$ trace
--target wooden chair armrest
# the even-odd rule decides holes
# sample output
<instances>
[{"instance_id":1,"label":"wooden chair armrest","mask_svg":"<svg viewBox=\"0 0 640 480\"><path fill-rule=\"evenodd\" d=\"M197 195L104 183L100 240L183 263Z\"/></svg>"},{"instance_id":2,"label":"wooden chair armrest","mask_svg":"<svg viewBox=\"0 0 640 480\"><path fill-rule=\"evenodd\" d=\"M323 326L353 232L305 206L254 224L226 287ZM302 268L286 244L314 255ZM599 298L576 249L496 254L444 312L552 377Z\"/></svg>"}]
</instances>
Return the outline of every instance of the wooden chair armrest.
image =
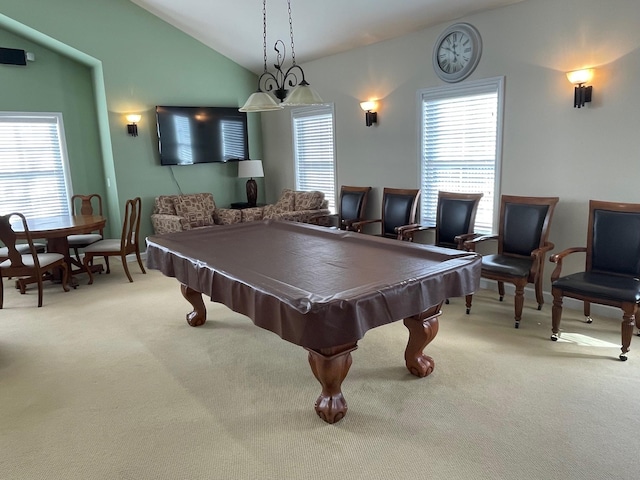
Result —
<instances>
[{"instance_id":1,"label":"wooden chair armrest","mask_svg":"<svg viewBox=\"0 0 640 480\"><path fill-rule=\"evenodd\" d=\"M366 225L374 223L378 223L382 222L382 219L370 219L368 220L363 220L352 223L351 226L353 230L359 233L362 233L362 228Z\"/></svg>"},{"instance_id":2,"label":"wooden chair armrest","mask_svg":"<svg viewBox=\"0 0 640 480\"><path fill-rule=\"evenodd\" d=\"M571 247L551 256L549 259L551 263L555 263L556 267L552 273L551 278L552 282L556 280L560 277L563 261L564 258L571 254L576 253L584 253L587 251L586 247Z\"/></svg>"},{"instance_id":3,"label":"wooden chair armrest","mask_svg":"<svg viewBox=\"0 0 640 480\"><path fill-rule=\"evenodd\" d=\"M470 251L475 251L476 246L478 243L490 240L497 240L499 235L481 235L466 241L464 241L463 246L465 250Z\"/></svg>"},{"instance_id":4,"label":"wooden chair armrest","mask_svg":"<svg viewBox=\"0 0 640 480\"><path fill-rule=\"evenodd\" d=\"M424 226L417 224L410 224L401 226L394 228L398 236L397 237L398 240L404 240L413 241L414 234L417 232L428 230L436 228L432 226Z\"/></svg>"},{"instance_id":5,"label":"wooden chair armrest","mask_svg":"<svg viewBox=\"0 0 640 480\"><path fill-rule=\"evenodd\" d=\"M475 233L471 232L473 233L469 233L458 235L454 237L454 241L457 245L460 250L464 249L464 242L468 241L479 236L480 235Z\"/></svg>"}]
</instances>

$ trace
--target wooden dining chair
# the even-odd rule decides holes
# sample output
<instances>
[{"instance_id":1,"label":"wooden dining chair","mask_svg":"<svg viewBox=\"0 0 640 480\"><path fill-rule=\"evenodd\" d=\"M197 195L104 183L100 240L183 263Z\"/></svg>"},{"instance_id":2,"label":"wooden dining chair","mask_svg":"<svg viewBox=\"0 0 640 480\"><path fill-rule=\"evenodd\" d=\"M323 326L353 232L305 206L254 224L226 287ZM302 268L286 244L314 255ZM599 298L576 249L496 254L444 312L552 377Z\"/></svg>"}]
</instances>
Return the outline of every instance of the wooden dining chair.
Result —
<instances>
[{"instance_id":1,"label":"wooden dining chair","mask_svg":"<svg viewBox=\"0 0 640 480\"><path fill-rule=\"evenodd\" d=\"M85 195L77 194L71 197L72 215L103 215L102 199L100 195L96 194ZM77 266L82 266L82 262L79 251L96 242L103 239L103 228L95 232L84 234L68 235L67 237L69 248L73 250Z\"/></svg>"},{"instance_id":2,"label":"wooden dining chair","mask_svg":"<svg viewBox=\"0 0 640 480\"><path fill-rule=\"evenodd\" d=\"M0 262L0 309L3 308L3 297L4 287L2 277L16 278L25 277L33 278L38 287L38 307L42 307L43 293L43 281L50 278L46 275L58 267L62 272L62 287L65 292L70 291L67 285L68 279L68 267L63 254L57 253L38 253L28 228L26 218L21 213L15 212L0 217L0 238L6 249L6 258ZM26 244L16 244L17 237L11 223L12 217L19 217L27 242ZM20 250L25 248L20 245L28 245L29 252L23 254ZM24 289L20 288L21 293L25 293Z\"/></svg>"},{"instance_id":3,"label":"wooden dining chair","mask_svg":"<svg viewBox=\"0 0 640 480\"><path fill-rule=\"evenodd\" d=\"M129 254L135 254L139 265L143 274L146 274L141 257L139 239L139 235L141 215L141 201L140 196L126 201L122 233L120 239L103 239L88 246L84 250L84 258L83 263L86 270L89 275L89 284L93 284L93 273L91 267L94 257L102 255L105 259L108 274L110 271L108 261L109 256L118 256L121 258L126 275L130 282L134 282L128 268L126 257Z\"/></svg>"},{"instance_id":4,"label":"wooden dining chair","mask_svg":"<svg viewBox=\"0 0 640 480\"><path fill-rule=\"evenodd\" d=\"M357 186L350 186L342 185L340 191L338 210L337 214L327 214L314 217L312 223L336 227L342 230L352 230L352 224L356 222L364 220L363 216L365 211L368 197L372 187L368 186L363 187Z\"/></svg>"}]
</instances>

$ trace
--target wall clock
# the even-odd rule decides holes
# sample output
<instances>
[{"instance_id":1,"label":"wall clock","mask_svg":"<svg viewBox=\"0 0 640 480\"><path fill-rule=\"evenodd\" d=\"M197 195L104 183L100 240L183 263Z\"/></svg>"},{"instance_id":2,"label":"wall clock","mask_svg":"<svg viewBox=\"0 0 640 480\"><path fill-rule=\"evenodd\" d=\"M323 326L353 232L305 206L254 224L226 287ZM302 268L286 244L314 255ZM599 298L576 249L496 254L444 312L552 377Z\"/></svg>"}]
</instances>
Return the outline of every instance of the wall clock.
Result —
<instances>
[{"instance_id":1,"label":"wall clock","mask_svg":"<svg viewBox=\"0 0 640 480\"><path fill-rule=\"evenodd\" d=\"M450 26L444 30L438 38L435 44L432 58L433 66L438 77L447 82L457 82L462 80L469 76L475 69L480 59L482 51L482 42L481 37L477 29L469 23L458 23Z\"/></svg>"}]
</instances>

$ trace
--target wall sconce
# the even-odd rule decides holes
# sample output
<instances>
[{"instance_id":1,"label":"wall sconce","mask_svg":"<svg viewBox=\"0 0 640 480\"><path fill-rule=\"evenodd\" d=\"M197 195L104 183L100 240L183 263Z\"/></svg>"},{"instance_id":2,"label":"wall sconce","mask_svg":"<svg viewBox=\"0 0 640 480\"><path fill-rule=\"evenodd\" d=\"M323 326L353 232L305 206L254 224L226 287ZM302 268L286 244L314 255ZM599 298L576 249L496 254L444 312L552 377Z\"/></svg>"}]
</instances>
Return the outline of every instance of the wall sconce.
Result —
<instances>
[{"instance_id":1,"label":"wall sconce","mask_svg":"<svg viewBox=\"0 0 640 480\"><path fill-rule=\"evenodd\" d=\"M141 118L141 115L137 114L130 114L126 116L126 120L130 123L127 124L127 128L128 134L135 137L138 136L137 122L139 122Z\"/></svg>"},{"instance_id":2,"label":"wall sconce","mask_svg":"<svg viewBox=\"0 0 640 480\"><path fill-rule=\"evenodd\" d=\"M592 102L592 86L585 86L585 84L590 82L593 79L594 69L583 69L570 72L566 74L569 81L575 85L574 92L574 108L579 108L584 107L585 103Z\"/></svg>"},{"instance_id":3,"label":"wall sconce","mask_svg":"<svg viewBox=\"0 0 640 480\"><path fill-rule=\"evenodd\" d=\"M377 108L377 102L373 101L360 102L360 106L365 113L365 118L366 126L369 127L373 124L377 122L377 112L371 111Z\"/></svg>"}]
</instances>

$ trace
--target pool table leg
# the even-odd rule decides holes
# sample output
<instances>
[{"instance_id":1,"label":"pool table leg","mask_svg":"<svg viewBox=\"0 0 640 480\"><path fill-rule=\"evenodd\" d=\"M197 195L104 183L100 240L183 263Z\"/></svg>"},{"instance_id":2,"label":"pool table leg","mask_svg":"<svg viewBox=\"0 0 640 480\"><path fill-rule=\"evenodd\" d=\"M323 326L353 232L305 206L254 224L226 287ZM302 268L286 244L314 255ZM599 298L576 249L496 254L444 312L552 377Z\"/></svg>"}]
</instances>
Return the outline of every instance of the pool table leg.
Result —
<instances>
[{"instance_id":1,"label":"pool table leg","mask_svg":"<svg viewBox=\"0 0 640 480\"><path fill-rule=\"evenodd\" d=\"M424 348L434 339L438 331L438 318L441 314L441 309L442 303L441 303L418 315L412 316L404 319L404 324L409 331L409 337L407 346L405 352L405 360L408 370L414 375L420 377L425 377L432 373L435 366L433 358L428 356L423 353Z\"/></svg>"},{"instance_id":2,"label":"pool table leg","mask_svg":"<svg viewBox=\"0 0 640 480\"><path fill-rule=\"evenodd\" d=\"M203 325L206 321L206 308L203 301L201 293L196 291L181 283L181 292L184 298L193 306L194 310L186 315L186 320L190 326L194 327Z\"/></svg>"},{"instance_id":3,"label":"pool table leg","mask_svg":"<svg viewBox=\"0 0 640 480\"><path fill-rule=\"evenodd\" d=\"M308 358L313 374L322 386L322 390L314 405L316 412L321 419L330 424L338 422L347 414L347 404L341 391L341 385L348 372L352 362L351 352L357 348L357 343L352 343L333 347L313 350L307 349L309 353Z\"/></svg>"}]
</instances>

